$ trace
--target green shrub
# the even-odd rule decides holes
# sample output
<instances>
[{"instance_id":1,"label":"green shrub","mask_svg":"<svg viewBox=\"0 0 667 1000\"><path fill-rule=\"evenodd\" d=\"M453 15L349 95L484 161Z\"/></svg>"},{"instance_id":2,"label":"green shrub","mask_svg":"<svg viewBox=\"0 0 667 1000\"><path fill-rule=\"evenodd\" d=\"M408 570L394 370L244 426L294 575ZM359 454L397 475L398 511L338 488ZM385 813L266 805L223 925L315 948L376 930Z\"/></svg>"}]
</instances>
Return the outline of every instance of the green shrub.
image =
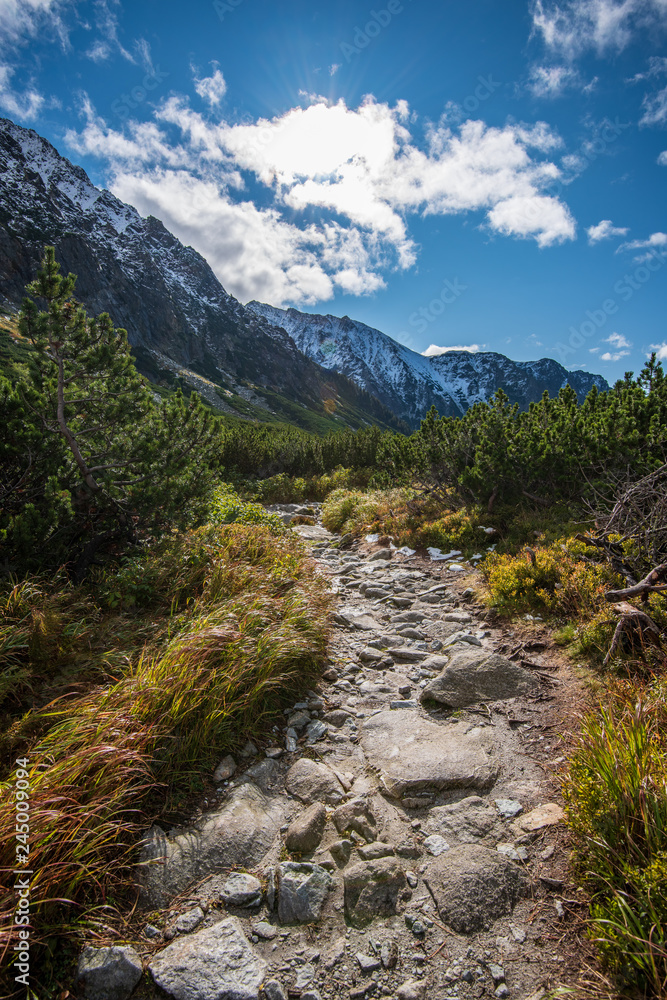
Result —
<instances>
[{"instance_id":1,"label":"green shrub","mask_svg":"<svg viewBox=\"0 0 667 1000\"><path fill-rule=\"evenodd\" d=\"M534 559L528 551L518 555L490 553L481 568L488 585L490 598L494 607L508 613L531 612L569 617L575 615L592 616L604 602L604 592L614 586L621 586L623 581L605 564L596 564L580 559L585 552L592 553L583 543L571 538L565 543L556 543L545 547L539 546L534 547Z\"/></svg>"},{"instance_id":2,"label":"green shrub","mask_svg":"<svg viewBox=\"0 0 667 1000\"><path fill-rule=\"evenodd\" d=\"M210 503L208 519L210 523L219 525L235 523L264 525L278 532L285 531L285 526L278 515L268 512L261 504L243 500L230 484L222 484L214 493Z\"/></svg>"}]
</instances>

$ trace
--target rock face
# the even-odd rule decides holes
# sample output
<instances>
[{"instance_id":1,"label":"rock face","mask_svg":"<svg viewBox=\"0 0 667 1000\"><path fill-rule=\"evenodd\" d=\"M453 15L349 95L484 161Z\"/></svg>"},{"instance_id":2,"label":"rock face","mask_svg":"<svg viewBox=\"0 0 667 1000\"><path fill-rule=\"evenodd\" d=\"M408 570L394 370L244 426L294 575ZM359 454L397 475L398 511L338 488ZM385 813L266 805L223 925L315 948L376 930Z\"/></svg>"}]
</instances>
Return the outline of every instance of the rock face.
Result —
<instances>
[{"instance_id":1,"label":"rock face","mask_svg":"<svg viewBox=\"0 0 667 1000\"><path fill-rule=\"evenodd\" d=\"M278 901L278 917L283 924L308 923L317 920L332 884L332 878L325 869L316 864L304 863L284 862L277 867L276 874Z\"/></svg>"},{"instance_id":2,"label":"rock face","mask_svg":"<svg viewBox=\"0 0 667 1000\"><path fill-rule=\"evenodd\" d=\"M141 851L138 874L143 900L149 906L165 906L177 895L194 882L222 869L258 864L267 853L278 833L285 814L286 803L281 798L268 798L252 783L248 782L233 791L223 808L210 814L195 826L170 838L158 827L152 827Z\"/></svg>"},{"instance_id":3,"label":"rock face","mask_svg":"<svg viewBox=\"0 0 667 1000\"><path fill-rule=\"evenodd\" d=\"M344 876L346 916L355 927L365 926L378 916L389 916L397 912L397 908L399 895L406 885L405 871L394 858L382 858L377 860L352 866L345 871Z\"/></svg>"},{"instance_id":4,"label":"rock face","mask_svg":"<svg viewBox=\"0 0 667 1000\"><path fill-rule=\"evenodd\" d=\"M487 729L476 728L460 733L453 727L445 727L418 717L413 712L383 711L364 722L361 738L363 749L370 763L380 771L382 785L390 796L397 798L425 789L445 790L458 788L487 789L494 784L499 766L493 753L493 740Z\"/></svg>"},{"instance_id":5,"label":"rock face","mask_svg":"<svg viewBox=\"0 0 667 1000\"><path fill-rule=\"evenodd\" d=\"M493 920L511 913L518 900L527 893L529 886L528 879L517 865L502 854L477 845L467 845L452 849L429 863L428 870L429 883L434 894L442 919L456 931L467 934L489 927Z\"/></svg>"},{"instance_id":6,"label":"rock face","mask_svg":"<svg viewBox=\"0 0 667 1000\"><path fill-rule=\"evenodd\" d=\"M235 413L225 392L242 394L258 411L280 409L285 399L284 417L298 423L300 404L326 418L324 401L335 400L337 414L347 416L355 427L364 424L366 418L397 429L403 425L390 410L343 375L325 370L301 353L286 332L249 310L225 291L206 261L191 247L186 247L152 215L145 219L109 192L95 188L82 168L73 165L37 134L0 117L0 304L20 306L26 284L33 280L45 244L53 244L63 271L77 273L77 297L92 313L107 311L117 326L126 328L140 368L150 378L168 380L183 379L219 410ZM272 393L269 401L261 395L266 389Z\"/></svg>"},{"instance_id":7,"label":"rock face","mask_svg":"<svg viewBox=\"0 0 667 1000\"><path fill-rule=\"evenodd\" d=\"M301 351L325 368L344 373L377 397L415 428L431 406L435 405L440 415L459 416L476 402L488 400L501 386L513 402L526 409L531 401L539 401L545 389L555 397L562 386L570 383L582 402L593 384L604 390L609 386L601 376L582 371L568 371L552 359L545 358L534 362L514 362L499 353L451 351L436 357L426 357L411 350L378 330L349 318L300 312L294 309L285 310L257 302L249 302L247 308L287 332Z\"/></svg>"},{"instance_id":8,"label":"rock face","mask_svg":"<svg viewBox=\"0 0 667 1000\"><path fill-rule=\"evenodd\" d=\"M260 986L266 974L267 966L265 961L259 957L248 942L239 921L231 917L187 937L176 939L152 960L149 969L156 984L176 1000L258 1000Z\"/></svg>"},{"instance_id":9,"label":"rock face","mask_svg":"<svg viewBox=\"0 0 667 1000\"><path fill-rule=\"evenodd\" d=\"M85 997L89 1000L127 1000L137 985L142 975L142 965L141 958L131 946L100 948L86 947L80 958L77 971L77 981L83 985Z\"/></svg>"},{"instance_id":10,"label":"rock face","mask_svg":"<svg viewBox=\"0 0 667 1000\"><path fill-rule=\"evenodd\" d=\"M526 670L505 657L479 649L471 648L455 653L440 675L428 683L421 693L421 702L435 701L452 709L462 708L481 701L495 701L526 694L536 686L534 677Z\"/></svg>"}]
</instances>

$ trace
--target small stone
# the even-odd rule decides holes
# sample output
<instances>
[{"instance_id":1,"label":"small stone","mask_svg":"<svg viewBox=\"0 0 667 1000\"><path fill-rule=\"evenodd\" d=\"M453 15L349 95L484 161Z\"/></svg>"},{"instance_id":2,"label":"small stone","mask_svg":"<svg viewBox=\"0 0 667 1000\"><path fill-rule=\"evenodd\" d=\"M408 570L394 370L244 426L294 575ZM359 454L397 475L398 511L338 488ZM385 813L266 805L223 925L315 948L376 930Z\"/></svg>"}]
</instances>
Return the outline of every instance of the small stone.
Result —
<instances>
[{"instance_id":1,"label":"small stone","mask_svg":"<svg viewBox=\"0 0 667 1000\"><path fill-rule=\"evenodd\" d=\"M495 989L494 995L500 999L498 1000L503 1000L509 996L509 990L506 985L502 983Z\"/></svg>"},{"instance_id":2,"label":"small stone","mask_svg":"<svg viewBox=\"0 0 667 1000\"><path fill-rule=\"evenodd\" d=\"M310 963L305 963L298 971L295 986L296 990L302 990L311 983L315 976L316 971L314 965Z\"/></svg>"},{"instance_id":3,"label":"small stone","mask_svg":"<svg viewBox=\"0 0 667 1000\"><path fill-rule=\"evenodd\" d=\"M356 958L362 971L366 974L368 974L381 968L381 961L374 957L368 956L361 953L357 953Z\"/></svg>"},{"instance_id":4,"label":"small stone","mask_svg":"<svg viewBox=\"0 0 667 1000\"><path fill-rule=\"evenodd\" d=\"M390 703L390 710L411 709L419 709L419 703L415 700L403 699L401 700L392 700Z\"/></svg>"},{"instance_id":5,"label":"small stone","mask_svg":"<svg viewBox=\"0 0 667 1000\"><path fill-rule=\"evenodd\" d=\"M412 925L411 930L416 936L420 936L425 934L426 928L424 924L421 920L415 920Z\"/></svg>"},{"instance_id":6,"label":"small stone","mask_svg":"<svg viewBox=\"0 0 667 1000\"><path fill-rule=\"evenodd\" d=\"M314 803L291 823L285 835L285 845L289 851L304 854L310 853L318 847L322 838L326 823L326 809L322 803Z\"/></svg>"},{"instance_id":7,"label":"small stone","mask_svg":"<svg viewBox=\"0 0 667 1000\"><path fill-rule=\"evenodd\" d=\"M555 900L554 904L558 918L560 919L564 918L565 914L564 908L562 904L559 900Z\"/></svg>"},{"instance_id":8,"label":"small stone","mask_svg":"<svg viewBox=\"0 0 667 1000\"><path fill-rule=\"evenodd\" d=\"M564 819L564 813L562 808L555 803L548 803L538 807L527 814L517 821L519 826L526 832L536 831L545 827L558 824Z\"/></svg>"},{"instance_id":9,"label":"small stone","mask_svg":"<svg viewBox=\"0 0 667 1000\"><path fill-rule=\"evenodd\" d=\"M241 756L245 758L252 757L257 755L259 751L255 744L250 739L245 745L241 752Z\"/></svg>"},{"instance_id":10,"label":"small stone","mask_svg":"<svg viewBox=\"0 0 667 1000\"><path fill-rule=\"evenodd\" d=\"M518 815L523 811L523 807L520 802L510 799L496 799L495 804L498 811L504 818L512 818Z\"/></svg>"},{"instance_id":11,"label":"small stone","mask_svg":"<svg viewBox=\"0 0 667 1000\"><path fill-rule=\"evenodd\" d=\"M417 980L409 980L402 984L397 991L397 996L398 1000L423 1000L426 989L426 984Z\"/></svg>"},{"instance_id":12,"label":"small stone","mask_svg":"<svg viewBox=\"0 0 667 1000\"><path fill-rule=\"evenodd\" d=\"M497 984L505 981L505 970L498 964L490 962L487 965L488 970L495 984Z\"/></svg>"},{"instance_id":13,"label":"small stone","mask_svg":"<svg viewBox=\"0 0 667 1000\"><path fill-rule=\"evenodd\" d=\"M181 933L188 933L194 930L201 922L204 918L204 913L201 907L197 906L179 915L174 924L176 930Z\"/></svg>"},{"instance_id":14,"label":"small stone","mask_svg":"<svg viewBox=\"0 0 667 1000\"><path fill-rule=\"evenodd\" d=\"M359 848L358 853L365 860L371 860L394 855L394 848L390 845L379 841L375 841Z\"/></svg>"},{"instance_id":15,"label":"small stone","mask_svg":"<svg viewBox=\"0 0 667 1000\"><path fill-rule=\"evenodd\" d=\"M260 881L255 877L245 873L234 873L228 877L222 887L220 895L225 905L236 907L247 907L260 906L262 899L262 887Z\"/></svg>"},{"instance_id":16,"label":"small stone","mask_svg":"<svg viewBox=\"0 0 667 1000\"><path fill-rule=\"evenodd\" d=\"M393 551L389 548L382 548L372 553L368 557L368 561L371 562L372 561L383 560L387 561L392 559Z\"/></svg>"},{"instance_id":17,"label":"small stone","mask_svg":"<svg viewBox=\"0 0 667 1000\"><path fill-rule=\"evenodd\" d=\"M288 728L291 728L297 731L303 730L310 723L311 719L309 711L305 710L299 710L294 712L288 717L287 724Z\"/></svg>"},{"instance_id":18,"label":"small stone","mask_svg":"<svg viewBox=\"0 0 667 1000\"><path fill-rule=\"evenodd\" d=\"M385 969L392 969L396 966L398 959L398 946L396 942L392 940L390 941L384 941L381 946L381 950L380 954L382 966Z\"/></svg>"},{"instance_id":19,"label":"small stone","mask_svg":"<svg viewBox=\"0 0 667 1000\"><path fill-rule=\"evenodd\" d=\"M283 755L284 751L281 747L270 747L265 750L265 756L270 759L277 759Z\"/></svg>"},{"instance_id":20,"label":"small stone","mask_svg":"<svg viewBox=\"0 0 667 1000\"><path fill-rule=\"evenodd\" d=\"M329 767L305 757L296 761L286 774L285 785L288 792L306 803L320 801L330 804L338 804L343 799L344 791L340 783Z\"/></svg>"},{"instance_id":21,"label":"small stone","mask_svg":"<svg viewBox=\"0 0 667 1000\"><path fill-rule=\"evenodd\" d=\"M279 934L279 929L267 921L259 921L252 925L252 932L259 938L263 940L272 940Z\"/></svg>"},{"instance_id":22,"label":"small stone","mask_svg":"<svg viewBox=\"0 0 667 1000\"><path fill-rule=\"evenodd\" d=\"M281 923L307 923L319 919L320 913L332 884L331 876L321 866L309 863L283 862L276 867L278 894L278 912Z\"/></svg>"},{"instance_id":23,"label":"small stone","mask_svg":"<svg viewBox=\"0 0 667 1000\"><path fill-rule=\"evenodd\" d=\"M526 941L526 931L520 927L510 923L510 929L512 936L517 943L522 944Z\"/></svg>"},{"instance_id":24,"label":"small stone","mask_svg":"<svg viewBox=\"0 0 667 1000\"><path fill-rule=\"evenodd\" d=\"M320 720L315 720L317 721L310 722L306 728L306 741L309 743L313 743L325 737L328 732L328 726Z\"/></svg>"},{"instance_id":25,"label":"small stone","mask_svg":"<svg viewBox=\"0 0 667 1000\"><path fill-rule=\"evenodd\" d=\"M228 779L233 775L236 769L236 764L232 756L228 755L223 758L215 769L213 777L215 782L218 783Z\"/></svg>"},{"instance_id":26,"label":"small stone","mask_svg":"<svg viewBox=\"0 0 667 1000\"><path fill-rule=\"evenodd\" d=\"M321 996L318 990L307 990L301 994L300 1000L321 1000Z\"/></svg>"},{"instance_id":27,"label":"small stone","mask_svg":"<svg viewBox=\"0 0 667 1000\"><path fill-rule=\"evenodd\" d=\"M278 980L272 979L265 982L262 988L266 998L266 1000L287 1000L281 984Z\"/></svg>"},{"instance_id":28,"label":"small stone","mask_svg":"<svg viewBox=\"0 0 667 1000\"><path fill-rule=\"evenodd\" d=\"M85 997L89 1000L126 1000L132 993L142 976L142 965L141 958L133 948L128 946L98 948L87 946L80 957L77 972L77 981L83 985Z\"/></svg>"},{"instance_id":29,"label":"small stone","mask_svg":"<svg viewBox=\"0 0 667 1000\"><path fill-rule=\"evenodd\" d=\"M345 866L349 860L352 848L352 842L347 839L342 839L331 844L329 850L337 865L341 868Z\"/></svg>"},{"instance_id":30,"label":"small stone","mask_svg":"<svg viewBox=\"0 0 667 1000\"><path fill-rule=\"evenodd\" d=\"M436 834L427 837L424 841L424 845L430 854L437 857L449 850L451 846L440 836Z\"/></svg>"},{"instance_id":31,"label":"small stone","mask_svg":"<svg viewBox=\"0 0 667 1000\"><path fill-rule=\"evenodd\" d=\"M419 880L417 875L412 872L406 872L406 877L408 884L411 888L416 888L418 884Z\"/></svg>"},{"instance_id":32,"label":"small stone","mask_svg":"<svg viewBox=\"0 0 667 1000\"><path fill-rule=\"evenodd\" d=\"M161 936L161 932L160 929L151 924L147 924L144 928L144 935L149 939L155 939Z\"/></svg>"},{"instance_id":33,"label":"small stone","mask_svg":"<svg viewBox=\"0 0 667 1000\"><path fill-rule=\"evenodd\" d=\"M521 861L524 862L528 860L528 850L522 845L518 845L516 846L510 843L496 844L496 850L507 857L511 860L517 862Z\"/></svg>"}]
</instances>

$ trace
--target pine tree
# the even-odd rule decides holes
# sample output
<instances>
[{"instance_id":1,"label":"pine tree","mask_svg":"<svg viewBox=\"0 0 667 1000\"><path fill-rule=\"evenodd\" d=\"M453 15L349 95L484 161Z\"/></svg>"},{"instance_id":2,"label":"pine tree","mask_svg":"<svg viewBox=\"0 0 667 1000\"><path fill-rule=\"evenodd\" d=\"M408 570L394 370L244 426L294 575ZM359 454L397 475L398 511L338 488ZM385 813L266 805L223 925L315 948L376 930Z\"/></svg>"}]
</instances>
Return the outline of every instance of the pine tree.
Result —
<instances>
[{"instance_id":1,"label":"pine tree","mask_svg":"<svg viewBox=\"0 0 667 1000\"><path fill-rule=\"evenodd\" d=\"M74 298L75 275L61 276L53 247L47 247L38 276L26 290L47 304L41 311L31 297L25 299L19 316L19 332L33 344L34 352L26 378L13 387L5 382L0 388L0 414L4 432L0 438L0 467L5 473L5 501L0 519L0 536L9 568L20 570L66 564L75 577L81 579L92 562L104 552L116 551L172 524L181 525L200 514L210 481L219 436L215 420L194 396L188 405L179 394L160 406L134 365L125 330L115 329L107 313L92 319Z\"/></svg>"}]
</instances>

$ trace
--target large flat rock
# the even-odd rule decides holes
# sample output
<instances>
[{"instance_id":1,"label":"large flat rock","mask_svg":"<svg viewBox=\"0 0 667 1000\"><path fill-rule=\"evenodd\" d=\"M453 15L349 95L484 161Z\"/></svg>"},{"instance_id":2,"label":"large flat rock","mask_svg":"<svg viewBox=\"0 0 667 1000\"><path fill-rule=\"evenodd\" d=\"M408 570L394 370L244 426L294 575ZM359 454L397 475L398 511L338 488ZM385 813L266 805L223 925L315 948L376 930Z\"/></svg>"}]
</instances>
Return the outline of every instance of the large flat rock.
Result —
<instances>
[{"instance_id":1,"label":"large flat rock","mask_svg":"<svg viewBox=\"0 0 667 1000\"><path fill-rule=\"evenodd\" d=\"M155 983L176 1000L258 1000L260 986L266 974L267 964L254 950L247 940L240 922L236 917L230 917L198 932L176 939L151 961L149 968Z\"/></svg>"},{"instance_id":2,"label":"large flat rock","mask_svg":"<svg viewBox=\"0 0 667 1000\"><path fill-rule=\"evenodd\" d=\"M278 797L268 797L253 783L248 782L234 790L222 808L209 814L195 825L173 836L168 836L156 825L148 832L141 851L138 869L138 880L143 904L150 906L165 907L177 895L194 883L222 870L240 866L246 868L257 864L264 858L278 835L286 814L286 800Z\"/></svg>"},{"instance_id":3,"label":"large flat rock","mask_svg":"<svg viewBox=\"0 0 667 1000\"><path fill-rule=\"evenodd\" d=\"M437 904L439 912L444 922L460 933L472 933L489 927L495 919L510 914L518 900L529 892L529 880L519 866L502 854L477 845L465 845L450 850L429 863L426 877Z\"/></svg>"},{"instance_id":4,"label":"large flat rock","mask_svg":"<svg viewBox=\"0 0 667 1000\"><path fill-rule=\"evenodd\" d=\"M380 773L382 786L391 797L398 798L428 788L443 790L462 788L485 790L494 785L500 767L494 753L492 736L487 728L476 727L466 732L461 725L440 724L421 718L411 711L383 711L371 717L364 723L361 734L361 743L369 764Z\"/></svg>"},{"instance_id":5,"label":"large flat rock","mask_svg":"<svg viewBox=\"0 0 667 1000\"><path fill-rule=\"evenodd\" d=\"M422 702L434 701L454 709L461 708L480 702L502 700L526 694L537 686L533 675L523 668L505 657L476 647L455 652L440 674L426 685L421 694Z\"/></svg>"}]
</instances>

